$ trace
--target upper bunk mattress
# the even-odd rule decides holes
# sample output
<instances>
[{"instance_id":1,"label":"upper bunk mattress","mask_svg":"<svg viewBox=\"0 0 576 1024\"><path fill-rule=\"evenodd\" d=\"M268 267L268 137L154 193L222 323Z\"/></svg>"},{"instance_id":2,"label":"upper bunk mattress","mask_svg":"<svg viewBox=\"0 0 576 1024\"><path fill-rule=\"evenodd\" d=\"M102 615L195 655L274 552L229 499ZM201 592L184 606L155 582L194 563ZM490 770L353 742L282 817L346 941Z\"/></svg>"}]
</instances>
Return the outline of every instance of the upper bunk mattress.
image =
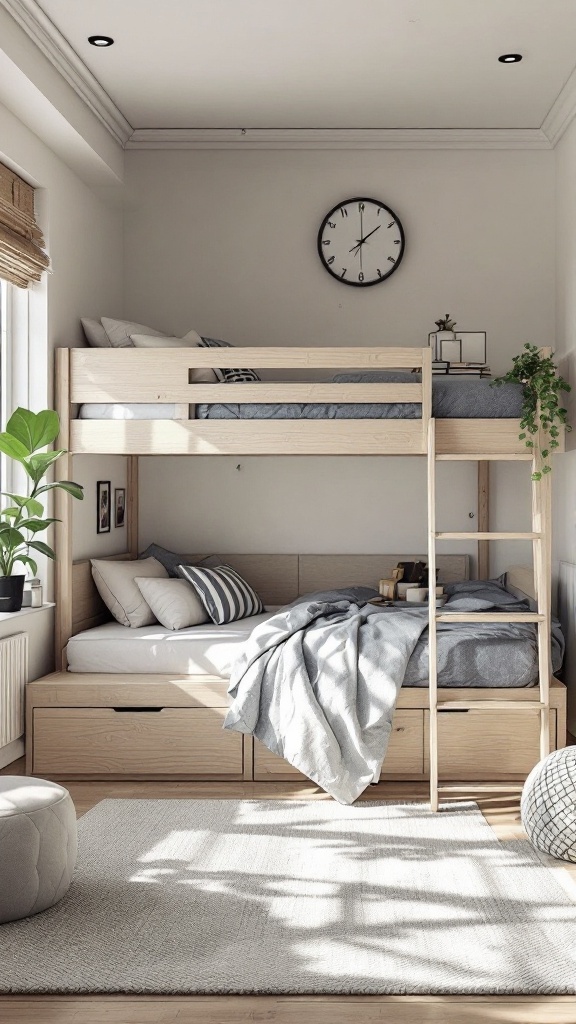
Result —
<instances>
[{"instance_id":1,"label":"upper bunk mattress","mask_svg":"<svg viewBox=\"0 0 576 1024\"><path fill-rule=\"evenodd\" d=\"M348 403L328 404L310 403L309 404L199 404L195 415L200 419L421 419L421 405L414 403ZM463 376L433 376L432 385L432 415L437 418L519 418L522 413L522 387L513 383L492 388L490 380ZM418 383L421 375L389 371L385 372L337 374L333 382L344 383Z\"/></svg>"},{"instance_id":2,"label":"upper bunk mattress","mask_svg":"<svg viewBox=\"0 0 576 1024\"><path fill-rule=\"evenodd\" d=\"M331 404L309 403L257 403L253 404L198 404L195 415L200 419L421 419L421 405L413 403L343 403ZM512 384L492 387L490 380L457 376L435 376L432 381L432 414L438 418L517 418L521 416L522 390L520 385ZM80 406L79 419L177 419L176 406L172 404L89 404ZM390 371L375 373L349 373L336 375L333 380L338 383L418 383L421 375Z\"/></svg>"}]
</instances>

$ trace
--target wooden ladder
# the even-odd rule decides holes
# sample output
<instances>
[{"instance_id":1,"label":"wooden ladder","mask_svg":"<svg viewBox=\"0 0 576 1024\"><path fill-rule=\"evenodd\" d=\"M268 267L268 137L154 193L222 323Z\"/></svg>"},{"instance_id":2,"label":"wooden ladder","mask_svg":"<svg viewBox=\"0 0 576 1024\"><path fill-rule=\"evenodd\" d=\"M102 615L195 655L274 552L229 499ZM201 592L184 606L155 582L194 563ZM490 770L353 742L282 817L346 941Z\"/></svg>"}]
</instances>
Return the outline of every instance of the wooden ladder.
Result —
<instances>
[{"instance_id":1,"label":"wooden ladder","mask_svg":"<svg viewBox=\"0 0 576 1024\"><path fill-rule=\"evenodd\" d=\"M540 712L540 759L549 754L550 680L552 676L551 655L551 490L549 474L543 475L540 481L532 481L532 531L528 533L512 532L438 532L436 528L436 461L450 459L450 455L437 456L435 438L435 421L432 417L429 422L427 448L428 488L429 639L429 725L430 801L432 811L437 811L439 806L438 719L443 712L476 710L515 711ZM516 701L501 699L473 700L473 690L470 699L456 700L438 700L437 622L523 622L536 623L538 632L538 659L539 699L532 701ZM480 613L446 612L436 608L435 591L436 569L436 543L438 539L503 540L531 540L533 547L534 578L537 607L537 612L492 612ZM542 469L541 446L538 439L530 463L533 473ZM470 461L511 459L510 454L468 457ZM518 455L518 461L526 461L526 455Z\"/></svg>"}]
</instances>

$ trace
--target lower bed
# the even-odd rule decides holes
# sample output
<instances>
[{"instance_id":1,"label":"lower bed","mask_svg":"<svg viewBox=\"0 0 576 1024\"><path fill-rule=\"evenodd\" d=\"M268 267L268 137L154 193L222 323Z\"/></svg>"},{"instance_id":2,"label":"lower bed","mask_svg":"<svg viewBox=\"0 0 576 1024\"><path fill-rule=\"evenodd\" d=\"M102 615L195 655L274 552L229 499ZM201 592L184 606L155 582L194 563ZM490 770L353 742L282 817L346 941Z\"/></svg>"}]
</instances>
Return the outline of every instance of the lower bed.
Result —
<instances>
[{"instance_id":1,"label":"lower bed","mask_svg":"<svg viewBox=\"0 0 576 1024\"><path fill-rule=\"evenodd\" d=\"M183 779L307 783L296 769L252 737L221 728L229 707L228 678L240 646L253 628L267 617L267 613L225 626L199 626L173 633L157 626L132 630L111 622L79 634L68 643L69 671L52 674L27 685L27 770L30 774L66 779ZM439 770L442 781L523 781L539 757L540 716L537 709L523 709L521 704L534 700L532 686L536 679L536 646L533 624L439 624L440 700L465 698L473 685L478 706L468 711L445 711L439 718ZM423 782L429 775L428 734L427 647L425 634L422 642L414 651L396 705L389 748L383 765L382 779ZM551 688L550 749L566 745L566 687L553 678ZM480 600L486 584L470 581L446 586L452 593L446 609L461 592ZM554 669L560 666L563 639L555 626L552 649ZM515 703L503 713L481 703L496 697ZM516 601L498 581L491 584L500 602Z\"/></svg>"},{"instance_id":2,"label":"lower bed","mask_svg":"<svg viewBox=\"0 0 576 1024\"><path fill-rule=\"evenodd\" d=\"M69 671L79 673L172 673L193 676L214 675L228 679L241 646L255 627L269 616L270 611L223 626L208 624L175 631L156 625L134 629L110 622L78 634L69 641L67 651ZM534 686L538 677L538 658L535 626L528 623L438 623L438 684L443 687L470 687L513 688ZM512 594L508 595L501 584L468 581L450 586L451 597L444 611L455 610L459 597L492 594L499 608L517 604ZM409 661L403 687L423 687L428 685L428 647L426 633L418 643ZM562 663L563 643L559 626L555 623L552 640L553 671L558 671Z\"/></svg>"}]
</instances>

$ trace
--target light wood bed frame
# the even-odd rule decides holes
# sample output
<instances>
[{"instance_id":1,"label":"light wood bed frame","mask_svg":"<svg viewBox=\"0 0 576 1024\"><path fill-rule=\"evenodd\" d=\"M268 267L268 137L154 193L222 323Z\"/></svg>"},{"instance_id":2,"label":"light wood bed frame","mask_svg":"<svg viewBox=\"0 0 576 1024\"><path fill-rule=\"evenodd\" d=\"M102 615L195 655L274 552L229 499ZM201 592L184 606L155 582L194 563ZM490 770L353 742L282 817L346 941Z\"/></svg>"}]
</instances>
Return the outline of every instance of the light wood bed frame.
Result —
<instances>
[{"instance_id":1,"label":"light wood bed frame","mask_svg":"<svg viewBox=\"0 0 576 1024\"><path fill-rule=\"evenodd\" d=\"M552 677L550 662L550 478L533 488L533 530L530 534L489 532L489 467L492 460L537 461L518 438L519 421L512 419L432 419L430 348L290 348L202 349L164 350L60 349L56 351L56 396L62 431L57 445L69 452L58 464L61 479L73 479L72 461L75 454L125 454L128 458L127 519L128 557L138 553L138 455L426 455L428 462L429 566L466 575L457 556L435 556L436 539L476 540L480 578L489 576L488 546L491 539L533 539L534 569L515 574L516 587L536 595L537 611L523 616L538 622L540 661L540 701L535 701L531 689L503 689L437 690L435 652L436 610L430 606L430 688L401 689L384 777L416 779L430 775L432 807L438 806L438 779L522 779L542 753L565 742L565 688ZM226 682L214 677L76 675L59 671L28 686L28 771L78 777L279 779L299 777L293 768L247 738L220 730L227 703ZM303 592L346 583L372 583L389 572L401 556L230 555L229 560L260 589L267 603L282 604ZM189 404L228 402L416 402L422 405L421 420L189 420ZM92 584L88 562L72 564L72 501L57 491L56 652L62 660L69 637L108 618ZM190 369L246 365L275 370L421 368L421 384L332 384L320 383L188 384ZM478 462L478 519L475 533L438 533L434 521L435 462L439 460L469 460ZM82 403L174 403L177 407L177 420L125 421L75 420L75 405Z\"/></svg>"}]
</instances>

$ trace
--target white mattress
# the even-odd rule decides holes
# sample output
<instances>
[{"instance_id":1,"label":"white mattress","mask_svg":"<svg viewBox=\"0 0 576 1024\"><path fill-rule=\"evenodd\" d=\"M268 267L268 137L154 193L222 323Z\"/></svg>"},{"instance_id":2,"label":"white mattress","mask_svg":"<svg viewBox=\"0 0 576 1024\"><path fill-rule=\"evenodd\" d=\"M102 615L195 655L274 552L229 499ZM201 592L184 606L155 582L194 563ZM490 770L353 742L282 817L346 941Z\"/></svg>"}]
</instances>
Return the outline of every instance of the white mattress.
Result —
<instances>
[{"instance_id":1,"label":"white mattress","mask_svg":"<svg viewBox=\"0 0 576 1024\"><path fill-rule=\"evenodd\" d=\"M131 419L176 419L176 406L172 404L148 404L144 403L134 404L109 404L85 403L79 407L78 418L83 419L107 420L114 419L122 420Z\"/></svg>"},{"instance_id":2,"label":"white mattress","mask_svg":"<svg viewBox=\"0 0 576 1024\"><path fill-rule=\"evenodd\" d=\"M214 674L228 679L239 648L255 626L270 616L272 610L225 625L206 624L176 631L169 630L159 624L137 628L125 627L116 622L110 622L78 634L71 639L67 646L68 667L71 672L134 673L167 673L197 675Z\"/></svg>"}]
</instances>

